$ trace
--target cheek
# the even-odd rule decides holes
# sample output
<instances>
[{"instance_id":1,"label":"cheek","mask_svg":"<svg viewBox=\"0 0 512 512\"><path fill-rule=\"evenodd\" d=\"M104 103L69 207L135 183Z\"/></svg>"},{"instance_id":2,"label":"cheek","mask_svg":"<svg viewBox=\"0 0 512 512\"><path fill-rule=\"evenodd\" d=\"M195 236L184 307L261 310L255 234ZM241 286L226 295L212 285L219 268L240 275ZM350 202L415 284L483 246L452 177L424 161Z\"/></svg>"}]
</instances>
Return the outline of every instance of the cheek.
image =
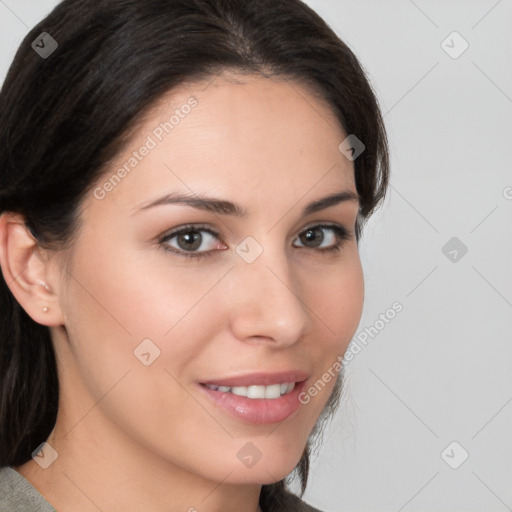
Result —
<instances>
[{"instance_id":1,"label":"cheek","mask_svg":"<svg viewBox=\"0 0 512 512\"><path fill-rule=\"evenodd\" d=\"M341 363L346 350L356 331L360 321L364 302L364 280L362 268L358 254L354 252L336 271L332 271L329 279L323 287L314 286L311 290L311 296L317 315L317 336L313 336L314 342L309 345L310 349L309 359L316 362L313 377L307 389L304 405L310 420L316 420L332 393L341 368Z\"/></svg>"},{"instance_id":2,"label":"cheek","mask_svg":"<svg viewBox=\"0 0 512 512\"><path fill-rule=\"evenodd\" d=\"M84 247L91 246L96 247L94 251L79 249L81 257L72 270L73 296L69 298L77 315L85 321L89 319L87 327L93 331L101 328L124 339L129 338L132 343L147 338L159 340L171 335L175 326L187 323L190 312L196 309L202 297L206 296L227 269L212 266L191 268L194 264L185 262L176 263L176 259L166 258L164 254L153 249L146 251L125 249L121 251L116 247L123 247L124 240L117 241L113 239L111 244L91 243L82 243ZM95 319L94 323L90 322L91 317Z\"/></svg>"},{"instance_id":3,"label":"cheek","mask_svg":"<svg viewBox=\"0 0 512 512\"><path fill-rule=\"evenodd\" d=\"M335 297L333 301L334 307L338 314L332 312L333 317L339 319L335 326L336 332L340 333L344 341L344 350L355 333L360 321L362 313L364 300L364 281L363 274L359 258L356 258L347 273L342 280L341 288L334 291Z\"/></svg>"},{"instance_id":4,"label":"cheek","mask_svg":"<svg viewBox=\"0 0 512 512\"><path fill-rule=\"evenodd\" d=\"M310 305L320 329L324 334L323 350L329 352L331 348L344 351L355 332L359 324L362 312L364 299L364 279L360 260L356 249L350 252L336 267L331 267L323 272L323 279L315 281L309 279L307 297Z\"/></svg>"},{"instance_id":5,"label":"cheek","mask_svg":"<svg viewBox=\"0 0 512 512\"><path fill-rule=\"evenodd\" d=\"M208 336L209 329L216 329L215 304L206 295L222 274L212 273L190 284L190 274L176 269L168 270L164 276L156 266L144 265L132 259L111 256L108 260L90 256L75 266L65 303L70 344L61 343L62 358L70 363L65 370L68 389L73 388L71 399L67 403L68 409L76 410L76 417L82 417L90 410L86 421L93 422L106 416L118 429L165 458L177 461L183 466L202 459L208 447L218 445L219 427L191 396L187 388L187 368L201 352L201 345ZM150 365L143 365L144 354L149 352ZM146 340L143 350L138 350L142 340ZM236 462L236 450L232 451L232 459ZM218 460L224 454L219 446Z\"/></svg>"},{"instance_id":6,"label":"cheek","mask_svg":"<svg viewBox=\"0 0 512 512\"><path fill-rule=\"evenodd\" d=\"M102 245L88 242L80 250L80 260L76 260L70 271L67 293L62 305L66 319L71 352L65 358L73 360L93 399L98 399L130 370L130 380L136 371L140 385L131 395L135 401L138 390L145 388L158 389L164 397L169 395L168 385L171 378L166 369L177 379L182 380L186 368L199 354L205 341L211 338L211 333L220 328L222 301L212 301L215 285L227 270L219 267L186 271L185 265L170 267L162 257L148 257L146 253L133 254L128 251L116 252L116 244ZM155 370L162 374L155 383ZM87 246L95 247L94 251L83 250ZM144 364L149 359L152 363L147 368ZM65 343L61 350L67 350Z\"/></svg>"}]
</instances>

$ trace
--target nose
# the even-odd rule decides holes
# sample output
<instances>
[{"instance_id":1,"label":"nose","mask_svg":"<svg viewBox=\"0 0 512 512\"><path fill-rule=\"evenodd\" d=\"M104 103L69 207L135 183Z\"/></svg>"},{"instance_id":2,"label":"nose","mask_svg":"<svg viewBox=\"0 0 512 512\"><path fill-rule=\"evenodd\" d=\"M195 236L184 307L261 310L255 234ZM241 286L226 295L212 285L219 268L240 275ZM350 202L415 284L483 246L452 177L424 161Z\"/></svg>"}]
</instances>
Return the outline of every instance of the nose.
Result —
<instances>
[{"instance_id":1,"label":"nose","mask_svg":"<svg viewBox=\"0 0 512 512\"><path fill-rule=\"evenodd\" d=\"M306 297L301 296L300 283L298 277L294 273L284 254L277 251L271 254L269 250L265 250L253 263L247 263L242 260L238 260L230 275L230 322L233 335L241 341L257 343L265 342L277 348L288 346L300 340L311 326L311 318Z\"/></svg>"}]
</instances>

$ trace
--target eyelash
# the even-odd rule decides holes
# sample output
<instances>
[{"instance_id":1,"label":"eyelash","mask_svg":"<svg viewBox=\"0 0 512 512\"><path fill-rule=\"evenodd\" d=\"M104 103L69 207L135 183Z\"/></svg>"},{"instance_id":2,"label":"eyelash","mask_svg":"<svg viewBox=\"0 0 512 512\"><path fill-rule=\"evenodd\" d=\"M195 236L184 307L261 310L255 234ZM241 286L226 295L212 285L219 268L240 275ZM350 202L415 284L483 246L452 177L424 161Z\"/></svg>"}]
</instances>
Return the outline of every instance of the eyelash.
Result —
<instances>
[{"instance_id":1,"label":"eyelash","mask_svg":"<svg viewBox=\"0 0 512 512\"><path fill-rule=\"evenodd\" d=\"M221 235L205 225L187 225L161 236L158 241L159 245L165 250L189 260L212 256L217 250L204 251L200 252L190 252L180 251L170 247L165 243L182 233L203 231L208 233L217 238ZM319 224L309 226L299 233L299 236L309 230L319 229L327 229L333 231L337 239L336 245L326 248L309 248L311 250L326 254L331 254L338 253L341 249L345 242L351 238L351 232L344 227L336 224ZM306 247L299 247L302 249L309 249Z\"/></svg>"}]
</instances>

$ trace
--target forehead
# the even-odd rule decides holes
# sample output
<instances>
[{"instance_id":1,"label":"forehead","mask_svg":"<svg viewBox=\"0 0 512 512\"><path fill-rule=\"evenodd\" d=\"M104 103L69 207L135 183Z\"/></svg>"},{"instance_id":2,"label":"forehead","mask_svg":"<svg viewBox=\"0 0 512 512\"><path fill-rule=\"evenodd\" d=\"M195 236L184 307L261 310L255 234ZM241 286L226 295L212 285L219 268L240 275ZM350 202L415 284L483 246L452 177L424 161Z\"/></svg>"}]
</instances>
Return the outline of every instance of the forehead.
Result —
<instances>
[{"instance_id":1,"label":"forehead","mask_svg":"<svg viewBox=\"0 0 512 512\"><path fill-rule=\"evenodd\" d=\"M316 187L320 193L337 188L354 188L353 164L338 150L339 146L346 136L331 108L299 84L282 78L267 78L257 75L229 75L216 77L199 83L182 84L165 95L145 115L129 143L102 178L101 185L120 169L124 169L122 180L110 189L107 198L123 208L151 197L156 192L179 190L199 194L212 191L237 195L239 202L262 199L262 194L269 199L292 195L297 198Z\"/></svg>"}]
</instances>

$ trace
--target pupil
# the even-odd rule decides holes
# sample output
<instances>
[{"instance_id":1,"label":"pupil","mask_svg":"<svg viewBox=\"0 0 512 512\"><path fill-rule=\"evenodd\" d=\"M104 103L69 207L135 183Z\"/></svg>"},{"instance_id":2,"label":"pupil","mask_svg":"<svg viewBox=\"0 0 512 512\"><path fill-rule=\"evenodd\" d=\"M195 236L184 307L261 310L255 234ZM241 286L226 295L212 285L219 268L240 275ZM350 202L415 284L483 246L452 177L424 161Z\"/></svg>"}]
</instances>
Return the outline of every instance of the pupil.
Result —
<instances>
[{"instance_id":1,"label":"pupil","mask_svg":"<svg viewBox=\"0 0 512 512\"><path fill-rule=\"evenodd\" d=\"M323 234L321 230L317 229L310 229L305 232L304 237L308 242L313 242L315 247L318 245L320 245L323 240ZM304 240L301 241L304 243Z\"/></svg>"},{"instance_id":2,"label":"pupil","mask_svg":"<svg viewBox=\"0 0 512 512\"><path fill-rule=\"evenodd\" d=\"M196 231L192 231L182 234L178 238L178 245L186 250L193 250L198 248L201 244L201 234ZM184 240L184 244L180 243Z\"/></svg>"}]
</instances>

